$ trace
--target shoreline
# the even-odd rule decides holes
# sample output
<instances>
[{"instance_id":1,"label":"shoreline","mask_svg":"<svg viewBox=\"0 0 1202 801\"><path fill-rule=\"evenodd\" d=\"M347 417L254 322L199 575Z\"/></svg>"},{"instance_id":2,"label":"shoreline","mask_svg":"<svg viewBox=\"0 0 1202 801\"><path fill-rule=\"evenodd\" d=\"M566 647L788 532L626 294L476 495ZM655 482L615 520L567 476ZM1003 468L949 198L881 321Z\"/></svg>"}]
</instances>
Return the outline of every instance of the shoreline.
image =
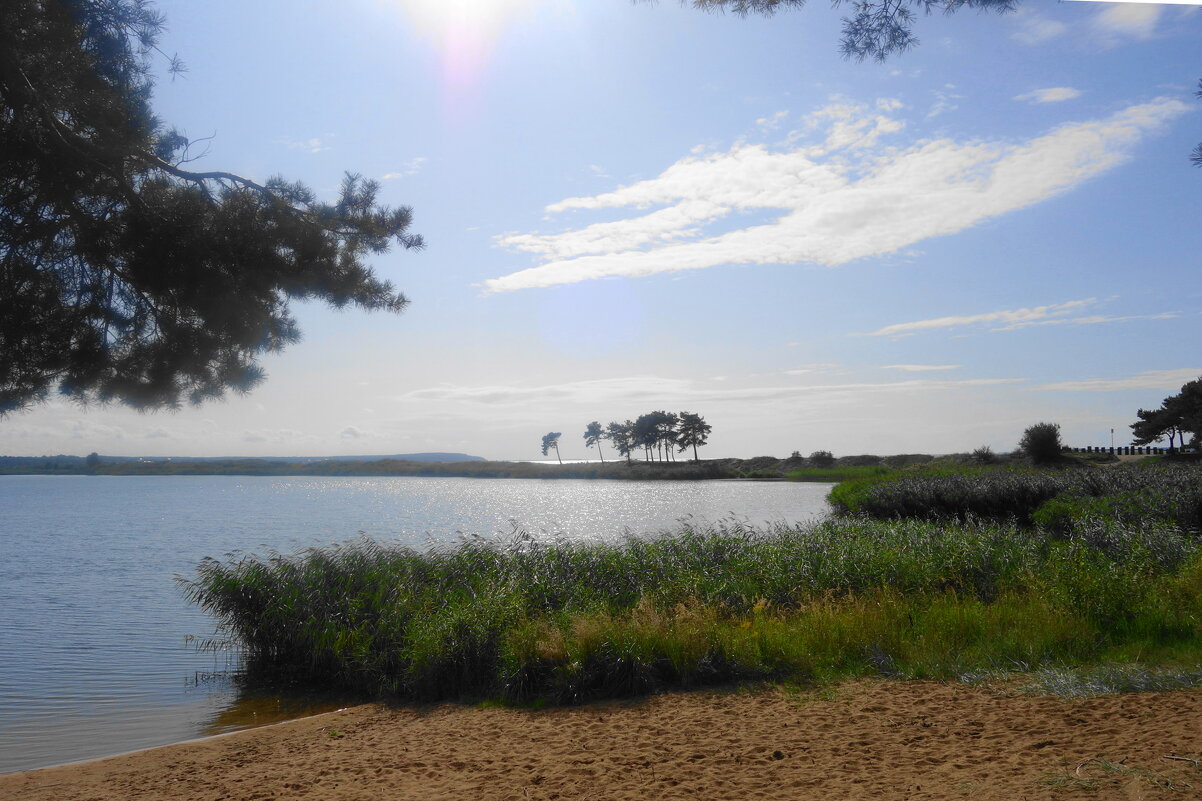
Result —
<instances>
[{"instance_id":1,"label":"shoreline","mask_svg":"<svg viewBox=\"0 0 1202 801\"><path fill-rule=\"evenodd\" d=\"M266 723L251 725L227 731L193 737L183 740L138 748L102 756L92 757L37 767L5 772L0 772L0 781L6 777L26 773L67 768L74 768L115 759L120 759L148 752L203 743L240 734L245 732L279 726L289 725L300 721L344 711L352 707L345 707L340 709L310 714Z\"/></svg>"},{"instance_id":2,"label":"shoreline","mask_svg":"<svg viewBox=\"0 0 1202 801\"><path fill-rule=\"evenodd\" d=\"M783 798L818 801L834 798L1049 799L1088 790L1092 798L1181 798L1182 788L1202 789L1202 695L1196 690L1105 696L1080 700L1002 695L984 688L925 681L857 680L823 690L794 691L784 688L701 690L538 710L446 704L392 708L371 704L111 757L0 775L0 800L50 801L182 798L194 801L249 799L511 798L516 799L635 798Z\"/></svg>"},{"instance_id":3,"label":"shoreline","mask_svg":"<svg viewBox=\"0 0 1202 801\"><path fill-rule=\"evenodd\" d=\"M213 460L173 460L106 462L92 467L52 468L0 466L0 475L151 476L169 476L366 477L578 479L631 481L647 480L788 479L788 474L805 468L805 460L798 458L754 457L749 459L733 458L669 461L571 461L561 464L527 461L485 460L463 461L411 461L385 458L374 461L325 461L291 462L286 459L241 458ZM859 474L853 467L813 471L824 475L790 479L832 483Z\"/></svg>"}]
</instances>

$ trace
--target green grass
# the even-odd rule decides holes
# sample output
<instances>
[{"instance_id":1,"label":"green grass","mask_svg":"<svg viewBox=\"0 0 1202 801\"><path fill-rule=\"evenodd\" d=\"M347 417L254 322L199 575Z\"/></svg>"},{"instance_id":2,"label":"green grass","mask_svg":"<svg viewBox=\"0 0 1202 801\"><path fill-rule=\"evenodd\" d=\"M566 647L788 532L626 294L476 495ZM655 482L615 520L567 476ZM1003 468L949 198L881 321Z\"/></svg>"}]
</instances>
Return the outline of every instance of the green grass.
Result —
<instances>
[{"instance_id":1,"label":"green grass","mask_svg":"<svg viewBox=\"0 0 1202 801\"><path fill-rule=\"evenodd\" d=\"M948 678L1015 665L1038 667L1106 664L1139 653L1168 653L1188 664L1202 663L1202 547L1197 539L1169 523L1125 525L1095 521L1065 533L987 522L846 519L763 530L732 524L701 530L686 526L653 539L627 539L609 544L541 541L523 535L501 544L469 539L454 547L420 552L366 540L296 554L207 560L184 586L188 596L216 619L223 635L242 645L252 670L385 696L420 699L467 697L564 702L744 679L771 679L807 683L870 675Z\"/></svg>"},{"instance_id":2,"label":"green grass","mask_svg":"<svg viewBox=\"0 0 1202 801\"><path fill-rule=\"evenodd\" d=\"M1138 525L1152 520L1168 522L1202 534L1202 465L1160 462L1147 464L1137 463L1107 467L1082 467L1059 469L976 467L933 468L901 471L844 482L832 490L828 498L838 514L863 515L879 519L936 518L1009 520L1062 533L1087 525L1090 520L1104 519L1127 525Z\"/></svg>"},{"instance_id":3,"label":"green grass","mask_svg":"<svg viewBox=\"0 0 1202 801\"><path fill-rule=\"evenodd\" d=\"M802 468L788 472L785 476L788 480L795 481L828 482L841 482L856 479L862 479L886 475L895 472L888 467L880 465L872 466L852 466L825 468Z\"/></svg>"}]
</instances>

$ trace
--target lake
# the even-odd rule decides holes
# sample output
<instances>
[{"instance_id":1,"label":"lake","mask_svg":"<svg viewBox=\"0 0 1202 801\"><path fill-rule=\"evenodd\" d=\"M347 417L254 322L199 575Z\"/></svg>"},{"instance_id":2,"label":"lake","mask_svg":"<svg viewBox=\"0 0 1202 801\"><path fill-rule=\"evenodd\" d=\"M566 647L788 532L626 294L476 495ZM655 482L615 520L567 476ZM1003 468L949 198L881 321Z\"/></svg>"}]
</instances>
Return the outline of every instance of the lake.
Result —
<instances>
[{"instance_id":1,"label":"lake","mask_svg":"<svg viewBox=\"0 0 1202 801\"><path fill-rule=\"evenodd\" d=\"M375 539L423 548L451 543L464 536L505 537L520 529L542 538L603 539L672 529L685 516L698 523L735 519L755 524L804 521L825 515L828 484L732 481L615 481L393 477L372 478L179 476L2 476L0 490L0 773L107 755L204 736L334 707L339 699L294 699L247 694L229 678L236 665L228 653L199 653L186 638L213 634L212 621L185 602L174 576L189 576L205 556L220 558L235 551L292 553L307 547L345 541L363 533Z\"/></svg>"}]
</instances>

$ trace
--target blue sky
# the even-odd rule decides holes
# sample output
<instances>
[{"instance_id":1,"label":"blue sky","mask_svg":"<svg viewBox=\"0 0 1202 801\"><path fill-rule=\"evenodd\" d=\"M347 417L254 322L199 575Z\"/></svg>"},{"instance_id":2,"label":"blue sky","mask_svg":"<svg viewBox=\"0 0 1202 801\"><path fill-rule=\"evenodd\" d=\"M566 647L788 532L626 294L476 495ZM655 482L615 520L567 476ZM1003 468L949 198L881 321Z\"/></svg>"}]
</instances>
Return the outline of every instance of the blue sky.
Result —
<instances>
[{"instance_id":1,"label":"blue sky","mask_svg":"<svg viewBox=\"0 0 1202 801\"><path fill-rule=\"evenodd\" d=\"M461 451L492 458L537 458L542 433L562 431L564 458L584 458L583 428L657 409L696 411L714 426L706 456L928 452L1012 449L1027 424L1058 421L1071 444L1125 443L1133 416L1201 374L1202 172L1187 161L1202 135L1202 100L1196 99L1202 12L1188 5L1028 2L1011 15L963 13L918 19L919 47L884 64L848 62L838 55L839 13L822 5L765 19L701 13L666 0L657 4L602 0L350 0L341 2L159 2L169 22L160 46L188 63L187 75L159 82L154 106L162 118L194 138L212 136L197 169L225 169L260 179L279 173L332 197L346 170L378 179L386 203L411 205L428 249L380 256L374 266L414 301L402 316L297 306L304 341L263 362L270 378L251 395L171 413L140 414L117 407L83 409L58 400L0 423L0 452L12 454L279 455Z\"/></svg>"}]
</instances>

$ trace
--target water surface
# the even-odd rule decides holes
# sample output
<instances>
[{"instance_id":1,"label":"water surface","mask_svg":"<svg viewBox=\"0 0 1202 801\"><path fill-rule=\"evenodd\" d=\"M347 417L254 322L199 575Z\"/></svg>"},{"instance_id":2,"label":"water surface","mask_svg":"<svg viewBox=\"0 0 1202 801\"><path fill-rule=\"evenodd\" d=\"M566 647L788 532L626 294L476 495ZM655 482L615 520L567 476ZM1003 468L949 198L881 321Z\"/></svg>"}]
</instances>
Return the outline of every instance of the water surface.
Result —
<instances>
[{"instance_id":1,"label":"water surface","mask_svg":"<svg viewBox=\"0 0 1202 801\"><path fill-rule=\"evenodd\" d=\"M296 715L298 708L287 699L241 695L229 680L229 655L197 653L185 639L212 634L212 622L185 602L173 577L189 576L202 559L237 552L290 552L365 535L420 548L452 542L461 536L505 537L520 529L542 538L601 539L671 529L682 516L702 523L734 518L752 523L803 521L825 513L828 484L719 481L689 482L390 477L372 478L180 476L5 476L0 485L0 773L123 752Z\"/></svg>"}]
</instances>

